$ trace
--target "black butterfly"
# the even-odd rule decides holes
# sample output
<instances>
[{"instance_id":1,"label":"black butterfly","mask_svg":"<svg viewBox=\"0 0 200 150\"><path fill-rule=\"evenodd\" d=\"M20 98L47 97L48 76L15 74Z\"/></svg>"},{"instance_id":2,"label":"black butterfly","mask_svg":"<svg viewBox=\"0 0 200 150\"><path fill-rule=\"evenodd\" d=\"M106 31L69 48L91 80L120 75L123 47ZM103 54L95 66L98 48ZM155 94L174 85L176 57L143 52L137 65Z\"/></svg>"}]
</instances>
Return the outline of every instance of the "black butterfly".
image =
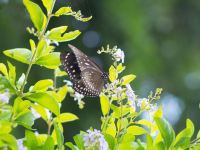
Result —
<instances>
[{"instance_id":1,"label":"black butterfly","mask_svg":"<svg viewBox=\"0 0 200 150\"><path fill-rule=\"evenodd\" d=\"M103 87L107 81L108 79L108 74L102 71L102 69L86 55L78 49L75 47L71 45L68 45L72 52L63 53L62 52L60 56L61 62L65 71L69 74L69 76L73 83L73 87L75 91L85 96L89 96L93 97L98 96L101 92Z\"/></svg>"}]
</instances>

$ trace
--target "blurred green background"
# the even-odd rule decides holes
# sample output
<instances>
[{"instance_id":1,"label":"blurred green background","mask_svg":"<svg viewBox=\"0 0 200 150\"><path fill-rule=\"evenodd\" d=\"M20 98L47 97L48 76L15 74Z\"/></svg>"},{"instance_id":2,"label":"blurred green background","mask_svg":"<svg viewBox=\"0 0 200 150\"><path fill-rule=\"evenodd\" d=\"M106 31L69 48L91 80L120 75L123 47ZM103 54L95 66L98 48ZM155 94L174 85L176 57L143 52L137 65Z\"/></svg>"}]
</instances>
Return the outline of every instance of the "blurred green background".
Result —
<instances>
[{"instance_id":1,"label":"blurred green background","mask_svg":"<svg viewBox=\"0 0 200 150\"><path fill-rule=\"evenodd\" d=\"M62 17L58 19L55 18L51 20L49 29L59 25L68 25L70 30L79 29L83 33L75 40L70 42L100 63L106 72L111 62L110 57L103 55L97 55L96 51L102 46L109 44L112 46L117 45L125 52L125 64L127 67L125 73L129 74L132 73L138 76L132 85L136 94L144 97L148 95L151 90L155 90L156 86L164 89L161 100L166 118L173 124L176 132L178 132L185 127L185 120L190 117L198 130L200 126L200 112L199 108L200 98L200 0L155 0L151 1L147 0L95 0L57 0L56 6L55 10L67 4L77 11L82 9L82 13L86 16L92 15L93 19L87 23L82 23L75 20L71 17ZM23 5L21 0L0 0L0 49L2 50L19 47L29 47L29 38L32 38L26 31L26 26L32 26L28 15ZM65 137L69 140L80 130L86 130L90 127L99 128L101 112L98 98L84 98L86 104L83 110L79 109L76 102L71 97L67 96L61 111L73 112L79 116L80 120L65 124ZM29 85L33 84L40 79L52 78L53 72L43 68L34 66L29 77ZM40 128L39 133L46 132L46 124L39 119L36 123L35 128ZM27 66L9 59L18 66L18 76L27 69ZM67 43L62 43L57 49L57 51L64 51L68 50ZM5 63L7 59L0 51L0 61ZM20 129L16 131L17 136L23 136L20 131L24 129ZM41 0L34 1L41 4Z\"/></svg>"}]
</instances>

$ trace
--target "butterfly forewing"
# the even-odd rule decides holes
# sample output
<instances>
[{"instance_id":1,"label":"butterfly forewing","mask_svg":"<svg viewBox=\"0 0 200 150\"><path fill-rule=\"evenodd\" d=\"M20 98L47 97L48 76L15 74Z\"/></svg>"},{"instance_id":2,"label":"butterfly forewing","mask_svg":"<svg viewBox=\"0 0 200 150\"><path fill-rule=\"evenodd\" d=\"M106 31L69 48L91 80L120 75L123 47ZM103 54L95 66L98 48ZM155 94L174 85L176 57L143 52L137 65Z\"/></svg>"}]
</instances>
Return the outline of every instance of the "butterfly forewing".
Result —
<instances>
[{"instance_id":1,"label":"butterfly forewing","mask_svg":"<svg viewBox=\"0 0 200 150\"><path fill-rule=\"evenodd\" d=\"M75 56L73 52L70 52L66 53L61 53L60 59L61 57L61 62L65 71L69 74L70 78L75 82L81 79L81 75L80 74L81 72L79 67Z\"/></svg>"},{"instance_id":2,"label":"butterfly forewing","mask_svg":"<svg viewBox=\"0 0 200 150\"><path fill-rule=\"evenodd\" d=\"M88 68L92 68L101 73L102 72L101 68L86 55L78 49L75 47L71 45L69 45L69 46L74 53L76 57L78 63L81 71L82 71Z\"/></svg>"}]
</instances>

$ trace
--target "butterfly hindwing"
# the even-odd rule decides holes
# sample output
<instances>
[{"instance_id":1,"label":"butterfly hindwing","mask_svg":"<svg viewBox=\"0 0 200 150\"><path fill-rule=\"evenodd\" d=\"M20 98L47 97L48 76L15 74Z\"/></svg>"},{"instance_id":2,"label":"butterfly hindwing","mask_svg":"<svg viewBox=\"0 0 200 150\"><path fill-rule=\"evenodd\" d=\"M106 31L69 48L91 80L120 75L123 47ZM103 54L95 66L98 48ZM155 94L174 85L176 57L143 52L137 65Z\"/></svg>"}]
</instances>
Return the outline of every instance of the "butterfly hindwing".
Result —
<instances>
[{"instance_id":1,"label":"butterfly hindwing","mask_svg":"<svg viewBox=\"0 0 200 150\"><path fill-rule=\"evenodd\" d=\"M85 95L83 96L95 97L93 96L98 96L99 94L94 92L89 88L86 86L85 87L85 82L84 84L83 80L79 80L78 82L74 82L73 85L74 90L79 93Z\"/></svg>"},{"instance_id":2,"label":"butterfly hindwing","mask_svg":"<svg viewBox=\"0 0 200 150\"><path fill-rule=\"evenodd\" d=\"M92 93L99 95L102 89L104 84L104 80L102 80L102 74L97 71L96 70L91 68L89 68L85 69L85 70L81 72L81 76L83 80L83 81L87 87L91 90Z\"/></svg>"}]
</instances>

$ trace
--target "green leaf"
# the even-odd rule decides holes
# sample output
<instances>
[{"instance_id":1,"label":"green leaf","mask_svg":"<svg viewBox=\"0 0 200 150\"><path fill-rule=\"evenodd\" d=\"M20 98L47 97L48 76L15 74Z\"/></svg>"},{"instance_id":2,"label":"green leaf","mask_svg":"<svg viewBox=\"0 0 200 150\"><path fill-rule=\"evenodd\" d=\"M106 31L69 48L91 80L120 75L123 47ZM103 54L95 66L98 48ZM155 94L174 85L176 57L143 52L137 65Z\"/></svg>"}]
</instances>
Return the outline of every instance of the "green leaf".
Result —
<instances>
[{"instance_id":1,"label":"green leaf","mask_svg":"<svg viewBox=\"0 0 200 150\"><path fill-rule=\"evenodd\" d=\"M114 137L108 134L104 134L105 139L109 146L109 149L112 150L113 150L116 144L116 141Z\"/></svg>"},{"instance_id":2,"label":"green leaf","mask_svg":"<svg viewBox=\"0 0 200 150\"><path fill-rule=\"evenodd\" d=\"M31 105L31 102L27 100L23 100L19 97L17 97L14 101L13 111L15 118L16 118L25 112L23 111L27 111L26 112L30 110L28 109Z\"/></svg>"},{"instance_id":3,"label":"green leaf","mask_svg":"<svg viewBox=\"0 0 200 150\"><path fill-rule=\"evenodd\" d=\"M8 73L6 65L2 63L0 63L0 73L1 73L6 77L8 77Z\"/></svg>"},{"instance_id":4,"label":"green leaf","mask_svg":"<svg viewBox=\"0 0 200 150\"><path fill-rule=\"evenodd\" d=\"M0 136L1 134L10 133L12 130L12 123L8 121L4 120L0 120Z\"/></svg>"},{"instance_id":5,"label":"green leaf","mask_svg":"<svg viewBox=\"0 0 200 150\"><path fill-rule=\"evenodd\" d=\"M189 132L188 136L191 137L193 136L194 132L194 125L190 119L187 119L186 122L186 128L189 129L190 132Z\"/></svg>"},{"instance_id":6,"label":"green leaf","mask_svg":"<svg viewBox=\"0 0 200 150\"><path fill-rule=\"evenodd\" d=\"M23 48L16 48L14 49L6 50L5 49L3 53L7 56L12 58L23 63L28 64L29 64L32 56L32 54L30 50Z\"/></svg>"},{"instance_id":7,"label":"green leaf","mask_svg":"<svg viewBox=\"0 0 200 150\"><path fill-rule=\"evenodd\" d=\"M150 130L151 126L153 126L153 123L151 121L144 119L139 119L141 120L137 121L137 124L143 125L149 128Z\"/></svg>"},{"instance_id":8,"label":"green leaf","mask_svg":"<svg viewBox=\"0 0 200 150\"><path fill-rule=\"evenodd\" d=\"M195 138L200 138L200 129L197 134L197 137Z\"/></svg>"},{"instance_id":9,"label":"green leaf","mask_svg":"<svg viewBox=\"0 0 200 150\"><path fill-rule=\"evenodd\" d=\"M106 95L102 94L100 96L101 109L104 116L109 113L110 105L109 99Z\"/></svg>"},{"instance_id":10,"label":"green leaf","mask_svg":"<svg viewBox=\"0 0 200 150\"><path fill-rule=\"evenodd\" d=\"M32 21L35 27L39 32L42 31L45 25L47 20L46 17L43 12L41 8L37 4L32 2L33 1L27 0L23 0L23 2L28 11Z\"/></svg>"},{"instance_id":11,"label":"green leaf","mask_svg":"<svg viewBox=\"0 0 200 150\"><path fill-rule=\"evenodd\" d=\"M58 77L66 76L68 74L64 71L61 71L60 68L56 68L55 71L55 76Z\"/></svg>"},{"instance_id":12,"label":"green leaf","mask_svg":"<svg viewBox=\"0 0 200 150\"><path fill-rule=\"evenodd\" d=\"M9 121L10 121L10 120L12 116L12 107L8 105L5 105L1 106L1 109L5 111L1 111L0 116L0 120Z\"/></svg>"},{"instance_id":13,"label":"green leaf","mask_svg":"<svg viewBox=\"0 0 200 150\"><path fill-rule=\"evenodd\" d=\"M164 119L156 117L154 117L154 119L158 127L162 137L167 148L168 149L171 145L175 138L175 134L173 129L169 123Z\"/></svg>"},{"instance_id":14,"label":"green leaf","mask_svg":"<svg viewBox=\"0 0 200 150\"><path fill-rule=\"evenodd\" d=\"M134 135L141 135L147 133L147 132L144 128L134 125L127 128L127 133L130 133Z\"/></svg>"},{"instance_id":15,"label":"green leaf","mask_svg":"<svg viewBox=\"0 0 200 150\"><path fill-rule=\"evenodd\" d=\"M157 143L156 142L155 149L158 150L165 150L165 146L163 142L161 141Z\"/></svg>"},{"instance_id":16,"label":"green leaf","mask_svg":"<svg viewBox=\"0 0 200 150\"><path fill-rule=\"evenodd\" d=\"M60 53L58 52L53 52L49 54L41 57L36 61L36 64L43 66L50 69L54 69L58 68L58 67L60 64Z\"/></svg>"},{"instance_id":17,"label":"green leaf","mask_svg":"<svg viewBox=\"0 0 200 150\"><path fill-rule=\"evenodd\" d=\"M120 143L118 147L119 150L140 150L140 148L137 148L139 147L134 144L136 143L130 142L127 143L127 142L123 143ZM143 150L142 148L141 150Z\"/></svg>"},{"instance_id":18,"label":"green leaf","mask_svg":"<svg viewBox=\"0 0 200 150\"><path fill-rule=\"evenodd\" d=\"M147 134L146 136L147 146L147 150L153 150L153 139L150 134Z\"/></svg>"},{"instance_id":19,"label":"green leaf","mask_svg":"<svg viewBox=\"0 0 200 150\"><path fill-rule=\"evenodd\" d=\"M28 129L32 129L31 128L34 123L34 117L32 113L30 112L32 111L25 111L24 113L19 116L15 119L15 122L23 126Z\"/></svg>"},{"instance_id":20,"label":"green leaf","mask_svg":"<svg viewBox=\"0 0 200 150\"><path fill-rule=\"evenodd\" d=\"M111 82L115 81L117 79L118 75L117 71L114 66L111 66L109 69L109 78Z\"/></svg>"},{"instance_id":21,"label":"green leaf","mask_svg":"<svg viewBox=\"0 0 200 150\"><path fill-rule=\"evenodd\" d=\"M54 142L52 137L50 136L48 136L43 146L42 145L43 150L54 150Z\"/></svg>"},{"instance_id":22,"label":"green leaf","mask_svg":"<svg viewBox=\"0 0 200 150\"><path fill-rule=\"evenodd\" d=\"M69 88L65 85L59 88L57 94L56 92L57 96L57 99L56 99L58 102L62 102L64 99L67 93L68 89Z\"/></svg>"},{"instance_id":23,"label":"green leaf","mask_svg":"<svg viewBox=\"0 0 200 150\"><path fill-rule=\"evenodd\" d=\"M122 143L134 142L133 141L135 140L135 136L131 133L125 133L122 138Z\"/></svg>"},{"instance_id":24,"label":"green leaf","mask_svg":"<svg viewBox=\"0 0 200 150\"><path fill-rule=\"evenodd\" d=\"M58 149L60 150L62 147L64 142L64 138L63 134L58 125L54 120L54 127L56 135L56 137L58 145Z\"/></svg>"},{"instance_id":25,"label":"green leaf","mask_svg":"<svg viewBox=\"0 0 200 150\"><path fill-rule=\"evenodd\" d=\"M67 30L67 26L59 26L61 27L57 27L52 29L48 32L47 36L49 39L54 38L62 36L60 35L62 34Z\"/></svg>"},{"instance_id":26,"label":"green leaf","mask_svg":"<svg viewBox=\"0 0 200 150\"><path fill-rule=\"evenodd\" d=\"M107 126L105 131L104 130L103 128L103 133L104 131L105 133L110 135L114 137L115 137L116 133L116 126L114 120L113 118Z\"/></svg>"},{"instance_id":27,"label":"green leaf","mask_svg":"<svg viewBox=\"0 0 200 150\"><path fill-rule=\"evenodd\" d=\"M131 74L132 75L128 75L124 76L121 80L122 80L122 85L124 85L128 84L136 78L136 76Z\"/></svg>"},{"instance_id":28,"label":"green leaf","mask_svg":"<svg viewBox=\"0 0 200 150\"><path fill-rule=\"evenodd\" d=\"M35 134L32 132L28 130L26 130L25 133L26 141L26 145L28 148L28 149L32 150L36 150L38 145L37 139Z\"/></svg>"},{"instance_id":29,"label":"green leaf","mask_svg":"<svg viewBox=\"0 0 200 150\"><path fill-rule=\"evenodd\" d=\"M43 56L44 51L47 49L47 43L45 39L44 39L40 40L40 41L37 47L36 52L36 59L41 58L39 57Z\"/></svg>"},{"instance_id":30,"label":"green leaf","mask_svg":"<svg viewBox=\"0 0 200 150\"><path fill-rule=\"evenodd\" d=\"M121 118L123 119L119 119L117 122L117 126L118 130L120 130L127 127L128 126L128 122L127 118Z\"/></svg>"},{"instance_id":31,"label":"green leaf","mask_svg":"<svg viewBox=\"0 0 200 150\"><path fill-rule=\"evenodd\" d=\"M23 83L25 79L25 74L23 72L22 74L18 80L17 83L16 87L19 89L20 89L23 84Z\"/></svg>"},{"instance_id":32,"label":"green leaf","mask_svg":"<svg viewBox=\"0 0 200 150\"><path fill-rule=\"evenodd\" d=\"M33 86L32 91L43 91L43 92L47 90L49 87L53 86L53 80L49 79L44 79L46 80L41 80L39 81Z\"/></svg>"},{"instance_id":33,"label":"green leaf","mask_svg":"<svg viewBox=\"0 0 200 150\"><path fill-rule=\"evenodd\" d=\"M156 117L161 118L163 115L162 109L163 111L162 106L163 105L159 106L159 107L155 113L154 112L154 117Z\"/></svg>"},{"instance_id":34,"label":"green leaf","mask_svg":"<svg viewBox=\"0 0 200 150\"><path fill-rule=\"evenodd\" d=\"M77 116L71 113L63 113L61 114L56 117L56 120L61 123L69 122L79 119Z\"/></svg>"},{"instance_id":35,"label":"green leaf","mask_svg":"<svg viewBox=\"0 0 200 150\"><path fill-rule=\"evenodd\" d=\"M73 138L77 147L79 147L77 148L81 150L85 149L84 144L83 136L80 134L77 135L76 134Z\"/></svg>"},{"instance_id":36,"label":"green leaf","mask_svg":"<svg viewBox=\"0 0 200 150\"><path fill-rule=\"evenodd\" d=\"M36 46L34 40L30 39L29 41L32 53L33 54L36 48Z\"/></svg>"},{"instance_id":37,"label":"green leaf","mask_svg":"<svg viewBox=\"0 0 200 150\"><path fill-rule=\"evenodd\" d=\"M113 109L113 115L112 113L113 117L118 118L123 117L123 116L128 114L129 112L130 114L130 108L125 106L122 106L122 110L121 108L116 106L112 104L111 107L112 111Z\"/></svg>"},{"instance_id":38,"label":"green leaf","mask_svg":"<svg viewBox=\"0 0 200 150\"><path fill-rule=\"evenodd\" d=\"M0 142L1 140L4 144L4 147L6 147L6 149L17 150L18 148L16 140L14 136L9 134L1 134L0 137Z\"/></svg>"},{"instance_id":39,"label":"green leaf","mask_svg":"<svg viewBox=\"0 0 200 150\"><path fill-rule=\"evenodd\" d=\"M1 82L0 87L0 91L7 89L9 89L10 94L11 93L15 93L15 89L13 85L12 86L8 79L0 75L0 84Z\"/></svg>"},{"instance_id":40,"label":"green leaf","mask_svg":"<svg viewBox=\"0 0 200 150\"><path fill-rule=\"evenodd\" d=\"M37 93L34 93L26 96L24 97L32 101L36 102L42 106L48 109L54 113L55 115L59 115L60 112L59 105L55 99L50 95L46 93L41 92Z\"/></svg>"},{"instance_id":41,"label":"green leaf","mask_svg":"<svg viewBox=\"0 0 200 150\"><path fill-rule=\"evenodd\" d=\"M181 148L185 149L189 147L190 141L191 138L194 132L194 126L192 122L190 121L192 120L187 119L186 124L186 128L183 130L177 135L173 145L175 145L173 146L177 148Z\"/></svg>"},{"instance_id":42,"label":"green leaf","mask_svg":"<svg viewBox=\"0 0 200 150\"><path fill-rule=\"evenodd\" d=\"M72 11L71 7L61 7L60 9L56 11L55 16L57 17L61 15L67 15L67 14L72 12Z\"/></svg>"},{"instance_id":43,"label":"green leaf","mask_svg":"<svg viewBox=\"0 0 200 150\"><path fill-rule=\"evenodd\" d=\"M51 30L47 36L48 39L59 42L63 42L70 41L74 39L78 36L79 36L81 32L78 30L73 31L65 33L64 34L65 30L66 32L67 26L60 26L62 27L58 27Z\"/></svg>"},{"instance_id":44,"label":"green leaf","mask_svg":"<svg viewBox=\"0 0 200 150\"><path fill-rule=\"evenodd\" d=\"M64 144L72 150L78 150L80 149L76 146L72 144L74 143L71 142L67 142Z\"/></svg>"},{"instance_id":45,"label":"green leaf","mask_svg":"<svg viewBox=\"0 0 200 150\"><path fill-rule=\"evenodd\" d=\"M121 62L117 67L117 72L120 73L125 69L125 65L124 67Z\"/></svg>"},{"instance_id":46,"label":"green leaf","mask_svg":"<svg viewBox=\"0 0 200 150\"><path fill-rule=\"evenodd\" d=\"M36 113L39 113L42 118L46 121L48 121L48 118L47 113L44 107L40 105L34 104L30 105L38 112Z\"/></svg>"},{"instance_id":47,"label":"green leaf","mask_svg":"<svg viewBox=\"0 0 200 150\"><path fill-rule=\"evenodd\" d=\"M42 0L43 4L45 7L48 13L50 13L51 10L53 6L53 2L55 1L51 0Z\"/></svg>"},{"instance_id":48,"label":"green leaf","mask_svg":"<svg viewBox=\"0 0 200 150\"><path fill-rule=\"evenodd\" d=\"M8 61L9 75L9 80L12 86L15 87L16 74L16 70L15 66L14 66L9 62Z\"/></svg>"}]
</instances>

